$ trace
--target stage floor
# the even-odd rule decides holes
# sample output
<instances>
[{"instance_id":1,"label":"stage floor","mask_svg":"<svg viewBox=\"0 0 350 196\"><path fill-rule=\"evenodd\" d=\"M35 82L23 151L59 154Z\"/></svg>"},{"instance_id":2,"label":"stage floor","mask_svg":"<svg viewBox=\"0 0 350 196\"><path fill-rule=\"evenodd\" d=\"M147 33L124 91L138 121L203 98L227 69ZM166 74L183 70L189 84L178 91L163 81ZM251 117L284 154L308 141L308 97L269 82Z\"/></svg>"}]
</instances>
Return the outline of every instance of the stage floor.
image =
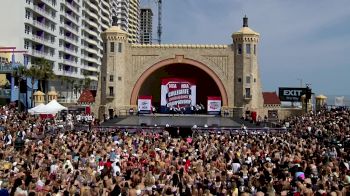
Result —
<instances>
[{"instance_id":1,"label":"stage floor","mask_svg":"<svg viewBox=\"0 0 350 196\"><path fill-rule=\"evenodd\" d=\"M236 128L242 126L231 118L222 117L218 117L207 115L174 115L176 116L162 115L153 116L147 115L141 116L130 116L123 118L112 119L108 121L103 123L102 126L138 126L142 125L147 126L154 126L155 124L158 126L166 126L166 124L172 127L193 127L195 124L198 127L204 127L205 123L209 127L234 127Z\"/></svg>"}]
</instances>

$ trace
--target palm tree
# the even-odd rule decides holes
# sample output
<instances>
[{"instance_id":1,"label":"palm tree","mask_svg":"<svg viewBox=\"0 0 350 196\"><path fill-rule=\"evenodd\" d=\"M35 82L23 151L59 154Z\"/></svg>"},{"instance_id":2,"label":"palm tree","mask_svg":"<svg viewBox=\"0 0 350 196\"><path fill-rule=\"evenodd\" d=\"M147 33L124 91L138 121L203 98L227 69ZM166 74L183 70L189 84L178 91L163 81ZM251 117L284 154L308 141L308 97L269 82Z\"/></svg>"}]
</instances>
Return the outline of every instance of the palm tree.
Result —
<instances>
[{"instance_id":1,"label":"palm tree","mask_svg":"<svg viewBox=\"0 0 350 196\"><path fill-rule=\"evenodd\" d=\"M90 87L90 85L92 81L90 78L86 77L84 79L84 87L85 89L89 89Z\"/></svg>"},{"instance_id":2,"label":"palm tree","mask_svg":"<svg viewBox=\"0 0 350 196\"><path fill-rule=\"evenodd\" d=\"M40 76L41 71L39 67L35 65L32 65L28 70L27 68L26 75L26 76L30 78L31 80L31 95L32 93L31 100L31 104L32 108L34 104L34 96L33 98L34 90L34 83L36 79L39 79L39 74Z\"/></svg>"},{"instance_id":3,"label":"palm tree","mask_svg":"<svg viewBox=\"0 0 350 196\"><path fill-rule=\"evenodd\" d=\"M41 81L39 82L40 86L40 88L43 92L47 92L46 91L44 88L43 90L43 83L47 84L46 83L47 81L51 79L54 79L56 75L55 74L53 71L52 67L52 63L46 59L42 58L35 58L34 60L33 58L32 65L33 63L35 67L36 65L39 69L40 70L38 74L37 79Z\"/></svg>"}]
</instances>

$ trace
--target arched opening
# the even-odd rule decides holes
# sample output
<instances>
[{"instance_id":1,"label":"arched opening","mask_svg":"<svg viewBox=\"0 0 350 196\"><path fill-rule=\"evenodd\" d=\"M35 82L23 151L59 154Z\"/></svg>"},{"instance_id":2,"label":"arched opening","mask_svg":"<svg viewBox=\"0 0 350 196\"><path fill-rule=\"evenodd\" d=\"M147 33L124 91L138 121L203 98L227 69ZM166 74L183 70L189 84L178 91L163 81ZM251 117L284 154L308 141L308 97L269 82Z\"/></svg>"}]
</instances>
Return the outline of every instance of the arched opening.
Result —
<instances>
[{"instance_id":1,"label":"arched opening","mask_svg":"<svg viewBox=\"0 0 350 196\"><path fill-rule=\"evenodd\" d=\"M208 95L209 96L221 96L219 89L214 80L204 71L197 67L186 64L171 64L160 68L151 74L143 83L139 92L139 96L144 95L149 95L153 97L152 104L157 107L160 106L161 94L161 80L164 78L180 78L189 79L193 80L196 85L196 103L206 105Z\"/></svg>"},{"instance_id":2,"label":"arched opening","mask_svg":"<svg viewBox=\"0 0 350 196\"><path fill-rule=\"evenodd\" d=\"M188 78L192 78L196 81L197 89L197 103L201 103L206 106L207 96L220 96L222 99L222 106L227 106L228 102L227 94L225 89L220 79L213 70L212 70L207 66L197 61L189 59L183 58L183 56L178 56L173 59L168 59L157 63L146 70L140 77L137 81L132 91L131 97L130 101L131 105L137 105L137 99L139 95L153 95L153 103L155 106L159 106L160 100L161 82L160 82L162 78L171 77Z\"/></svg>"}]
</instances>

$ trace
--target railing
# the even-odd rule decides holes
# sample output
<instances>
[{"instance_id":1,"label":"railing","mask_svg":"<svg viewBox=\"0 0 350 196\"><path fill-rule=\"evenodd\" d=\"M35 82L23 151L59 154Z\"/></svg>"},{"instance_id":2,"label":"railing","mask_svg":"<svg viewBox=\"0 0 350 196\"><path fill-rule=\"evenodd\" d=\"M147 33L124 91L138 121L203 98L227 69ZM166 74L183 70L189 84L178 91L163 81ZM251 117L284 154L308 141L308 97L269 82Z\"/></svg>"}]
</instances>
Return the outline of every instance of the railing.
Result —
<instances>
[{"instance_id":1,"label":"railing","mask_svg":"<svg viewBox=\"0 0 350 196\"><path fill-rule=\"evenodd\" d=\"M10 98L11 96L11 89L0 89L0 97L3 98Z\"/></svg>"},{"instance_id":2,"label":"railing","mask_svg":"<svg viewBox=\"0 0 350 196\"><path fill-rule=\"evenodd\" d=\"M75 17L69 14L65 13L64 15L69 19L73 21L74 22L79 22L78 18Z\"/></svg>"},{"instance_id":3,"label":"railing","mask_svg":"<svg viewBox=\"0 0 350 196\"><path fill-rule=\"evenodd\" d=\"M68 41L66 40L71 41L72 41L76 43L77 41L78 43L78 40L67 36L65 34L64 36L64 40Z\"/></svg>"},{"instance_id":4,"label":"railing","mask_svg":"<svg viewBox=\"0 0 350 196\"><path fill-rule=\"evenodd\" d=\"M78 33L79 34L78 30L75 28L69 25L65 24L64 23L64 27L67 28L75 33Z\"/></svg>"},{"instance_id":5,"label":"railing","mask_svg":"<svg viewBox=\"0 0 350 196\"><path fill-rule=\"evenodd\" d=\"M47 39L44 38L33 34L32 36L34 41L35 41L44 45L49 45L51 47L55 47L52 45L54 45L53 41L52 43L51 40Z\"/></svg>"},{"instance_id":6,"label":"railing","mask_svg":"<svg viewBox=\"0 0 350 196\"><path fill-rule=\"evenodd\" d=\"M269 127L261 128L250 128L246 129L234 128L220 127L217 127L213 128L195 128L197 129L192 128L192 134L212 133L215 134L244 134L242 135L252 134L256 135L263 134L271 134L284 133L288 132L288 129L280 128L267 128ZM131 126L116 125L114 126L96 126L92 127L92 129L102 131L116 131L117 128L120 132L128 131L128 133L137 133L146 131L155 132L163 132L165 128L165 126L143 126L139 125Z\"/></svg>"},{"instance_id":7,"label":"railing","mask_svg":"<svg viewBox=\"0 0 350 196\"><path fill-rule=\"evenodd\" d=\"M54 16L48 12L46 10L34 5L33 7L35 11L44 16L48 18L54 19Z\"/></svg>"},{"instance_id":8,"label":"railing","mask_svg":"<svg viewBox=\"0 0 350 196\"><path fill-rule=\"evenodd\" d=\"M53 31L50 26L45 24L33 19L33 25L37 27L40 27L48 31L52 32Z\"/></svg>"},{"instance_id":9,"label":"railing","mask_svg":"<svg viewBox=\"0 0 350 196\"><path fill-rule=\"evenodd\" d=\"M97 81L98 79L98 77L96 76L86 76L92 80Z\"/></svg>"},{"instance_id":10,"label":"railing","mask_svg":"<svg viewBox=\"0 0 350 196\"><path fill-rule=\"evenodd\" d=\"M77 13L79 13L79 8L78 8L71 4L67 3L63 4L65 5L73 11Z\"/></svg>"},{"instance_id":11,"label":"railing","mask_svg":"<svg viewBox=\"0 0 350 196\"><path fill-rule=\"evenodd\" d=\"M54 56L48 52L45 52L36 50L32 50L32 54L43 58L52 57Z\"/></svg>"}]
</instances>

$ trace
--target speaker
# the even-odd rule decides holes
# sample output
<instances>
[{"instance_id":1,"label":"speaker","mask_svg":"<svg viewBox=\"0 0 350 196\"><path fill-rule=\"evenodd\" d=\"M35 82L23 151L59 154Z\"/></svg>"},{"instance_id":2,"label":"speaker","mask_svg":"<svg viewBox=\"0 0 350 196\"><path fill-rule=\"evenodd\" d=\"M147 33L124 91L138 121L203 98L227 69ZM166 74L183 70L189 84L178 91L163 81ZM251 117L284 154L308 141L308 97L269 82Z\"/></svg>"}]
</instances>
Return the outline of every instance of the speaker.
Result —
<instances>
[{"instance_id":1,"label":"speaker","mask_svg":"<svg viewBox=\"0 0 350 196\"><path fill-rule=\"evenodd\" d=\"M145 123L141 123L140 126L143 127L147 126L147 124Z\"/></svg>"}]
</instances>

